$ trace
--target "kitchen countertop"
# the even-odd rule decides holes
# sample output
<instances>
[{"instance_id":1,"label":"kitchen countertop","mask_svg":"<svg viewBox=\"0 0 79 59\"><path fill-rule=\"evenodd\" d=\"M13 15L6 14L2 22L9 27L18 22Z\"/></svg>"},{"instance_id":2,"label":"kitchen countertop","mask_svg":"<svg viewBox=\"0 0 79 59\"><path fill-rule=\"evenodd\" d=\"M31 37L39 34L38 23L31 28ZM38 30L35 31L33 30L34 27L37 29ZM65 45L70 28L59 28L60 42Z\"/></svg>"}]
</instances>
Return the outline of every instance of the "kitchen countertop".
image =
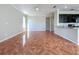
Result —
<instances>
[{"instance_id":1,"label":"kitchen countertop","mask_svg":"<svg viewBox=\"0 0 79 59\"><path fill-rule=\"evenodd\" d=\"M64 28L75 29L79 29L79 26L67 27L69 26L57 26L57 28Z\"/></svg>"}]
</instances>

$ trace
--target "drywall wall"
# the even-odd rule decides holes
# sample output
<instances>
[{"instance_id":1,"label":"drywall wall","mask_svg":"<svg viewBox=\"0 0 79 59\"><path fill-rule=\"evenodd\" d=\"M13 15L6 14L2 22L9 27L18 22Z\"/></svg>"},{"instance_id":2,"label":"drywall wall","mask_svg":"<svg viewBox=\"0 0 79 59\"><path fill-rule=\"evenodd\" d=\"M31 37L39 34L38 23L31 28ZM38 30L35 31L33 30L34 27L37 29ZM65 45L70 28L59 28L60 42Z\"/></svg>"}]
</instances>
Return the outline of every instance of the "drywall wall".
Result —
<instances>
[{"instance_id":1,"label":"drywall wall","mask_svg":"<svg viewBox=\"0 0 79 59\"><path fill-rule=\"evenodd\" d=\"M59 14L79 14L79 11L60 11Z\"/></svg>"},{"instance_id":2,"label":"drywall wall","mask_svg":"<svg viewBox=\"0 0 79 59\"><path fill-rule=\"evenodd\" d=\"M6 4L2 4L1 6L0 4L0 41L1 41L7 38L8 37L9 37L18 33L22 32L22 23L23 19L22 21L23 15L23 14L18 11L13 7L12 6L7 4L6 6Z\"/></svg>"},{"instance_id":3,"label":"drywall wall","mask_svg":"<svg viewBox=\"0 0 79 59\"><path fill-rule=\"evenodd\" d=\"M46 25L45 21L46 23L45 16L28 16L27 24L28 24L30 32L31 31L45 31L46 29Z\"/></svg>"},{"instance_id":4,"label":"drywall wall","mask_svg":"<svg viewBox=\"0 0 79 59\"><path fill-rule=\"evenodd\" d=\"M60 36L74 43L78 44L78 40L77 35L78 29L76 28L77 29L71 28L62 27L58 27L55 29L55 33Z\"/></svg>"},{"instance_id":5,"label":"drywall wall","mask_svg":"<svg viewBox=\"0 0 79 59\"><path fill-rule=\"evenodd\" d=\"M50 17L50 27L51 31L54 31L54 14L52 12L52 15Z\"/></svg>"}]
</instances>

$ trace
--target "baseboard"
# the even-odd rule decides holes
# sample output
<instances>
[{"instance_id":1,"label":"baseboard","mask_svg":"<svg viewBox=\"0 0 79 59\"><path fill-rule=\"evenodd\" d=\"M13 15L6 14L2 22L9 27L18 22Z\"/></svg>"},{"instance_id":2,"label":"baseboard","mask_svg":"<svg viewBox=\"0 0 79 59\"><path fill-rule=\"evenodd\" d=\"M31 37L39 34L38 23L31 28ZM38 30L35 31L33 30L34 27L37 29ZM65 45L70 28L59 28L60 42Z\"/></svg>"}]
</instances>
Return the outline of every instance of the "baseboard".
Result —
<instances>
[{"instance_id":1,"label":"baseboard","mask_svg":"<svg viewBox=\"0 0 79 59\"><path fill-rule=\"evenodd\" d=\"M18 35L24 32L24 31L17 33L8 37L4 38L5 39L0 40L0 43L5 41L9 39Z\"/></svg>"}]
</instances>

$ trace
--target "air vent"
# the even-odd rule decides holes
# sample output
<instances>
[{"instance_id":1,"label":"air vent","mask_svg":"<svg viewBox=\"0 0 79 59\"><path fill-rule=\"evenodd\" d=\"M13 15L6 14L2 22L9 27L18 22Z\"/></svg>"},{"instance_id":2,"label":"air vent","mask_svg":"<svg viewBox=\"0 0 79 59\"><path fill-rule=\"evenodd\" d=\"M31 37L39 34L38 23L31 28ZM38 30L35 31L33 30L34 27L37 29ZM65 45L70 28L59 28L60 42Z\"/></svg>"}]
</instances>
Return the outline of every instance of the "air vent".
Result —
<instances>
[{"instance_id":1,"label":"air vent","mask_svg":"<svg viewBox=\"0 0 79 59\"><path fill-rule=\"evenodd\" d=\"M74 11L76 9L70 9L70 11Z\"/></svg>"},{"instance_id":2,"label":"air vent","mask_svg":"<svg viewBox=\"0 0 79 59\"><path fill-rule=\"evenodd\" d=\"M56 8L56 5L54 5L53 8Z\"/></svg>"}]
</instances>

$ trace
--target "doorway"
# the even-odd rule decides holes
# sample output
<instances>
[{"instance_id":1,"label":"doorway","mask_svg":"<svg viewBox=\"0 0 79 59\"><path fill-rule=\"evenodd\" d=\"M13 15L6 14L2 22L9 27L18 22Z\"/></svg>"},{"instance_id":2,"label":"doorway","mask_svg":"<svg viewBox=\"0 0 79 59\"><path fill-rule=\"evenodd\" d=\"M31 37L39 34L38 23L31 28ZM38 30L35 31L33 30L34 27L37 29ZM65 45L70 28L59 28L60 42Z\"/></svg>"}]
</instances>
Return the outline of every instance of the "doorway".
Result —
<instances>
[{"instance_id":1,"label":"doorway","mask_svg":"<svg viewBox=\"0 0 79 59\"><path fill-rule=\"evenodd\" d=\"M46 17L46 31L51 31L49 32L54 31L54 16L49 16L51 17Z\"/></svg>"}]
</instances>

